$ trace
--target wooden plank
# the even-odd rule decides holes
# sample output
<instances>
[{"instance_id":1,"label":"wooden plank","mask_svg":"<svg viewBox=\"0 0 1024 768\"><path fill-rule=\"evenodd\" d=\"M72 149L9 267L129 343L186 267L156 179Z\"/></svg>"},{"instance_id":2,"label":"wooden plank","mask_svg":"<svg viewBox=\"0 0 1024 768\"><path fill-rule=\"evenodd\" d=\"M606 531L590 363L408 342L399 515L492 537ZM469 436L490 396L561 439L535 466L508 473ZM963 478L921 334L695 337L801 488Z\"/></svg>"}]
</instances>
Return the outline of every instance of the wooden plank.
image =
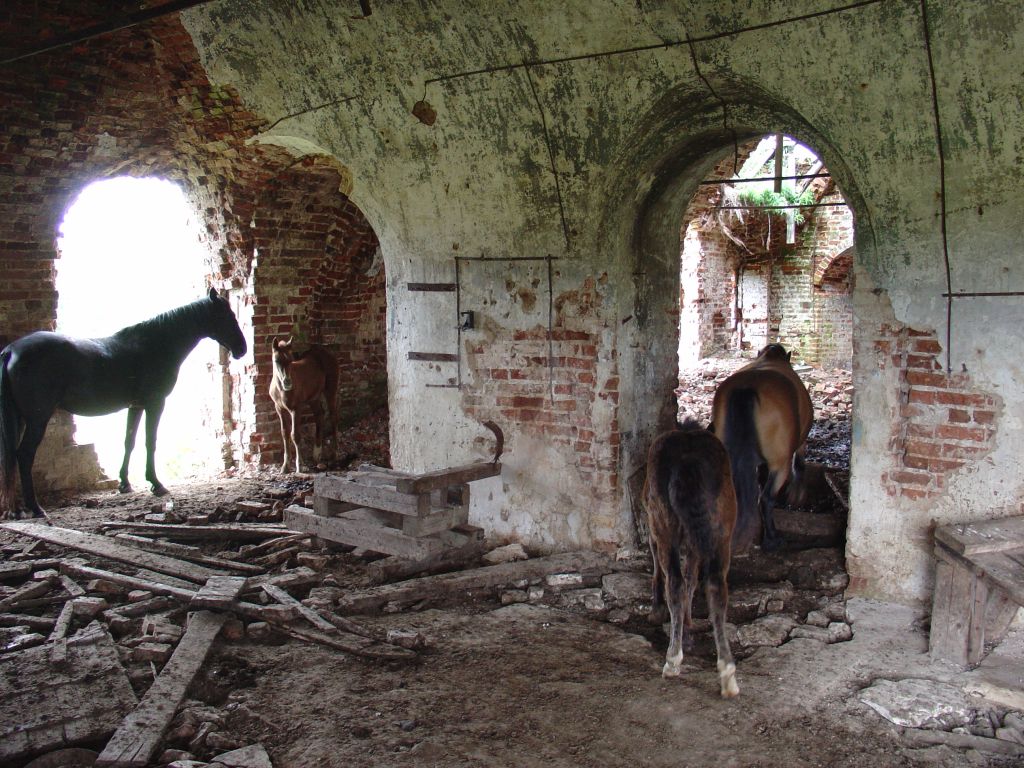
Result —
<instances>
[{"instance_id":1,"label":"wooden plank","mask_svg":"<svg viewBox=\"0 0 1024 768\"><path fill-rule=\"evenodd\" d=\"M132 534L122 533L113 536L117 542L146 551L169 555L180 559L223 570L233 570L245 573L255 574L263 571L258 566L206 555L197 548L172 542L156 541L145 537Z\"/></svg>"},{"instance_id":2,"label":"wooden plank","mask_svg":"<svg viewBox=\"0 0 1024 768\"><path fill-rule=\"evenodd\" d=\"M72 548L98 556L136 566L201 584L214 575L223 575L223 572L163 555L146 552L111 541L108 537L81 532L76 530L22 521L3 524L3 527L21 534L50 543Z\"/></svg>"},{"instance_id":3,"label":"wooden plank","mask_svg":"<svg viewBox=\"0 0 1024 768\"><path fill-rule=\"evenodd\" d=\"M418 517L406 517L402 520L401 529L405 535L415 537L429 536L468 523L469 508L462 506L449 507L444 512Z\"/></svg>"},{"instance_id":4,"label":"wooden plank","mask_svg":"<svg viewBox=\"0 0 1024 768\"><path fill-rule=\"evenodd\" d=\"M319 474L314 479L315 508L317 497L323 497L359 506L380 509L406 515L416 516L430 513L430 501L429 496L410 494L387 487L379 486L367 486L349 479L345 475ZM395 481L401 482L402 478Z\"/></svg>"},{"instance_id":5,"label":"wooden plank","mask_svg":"<svg viewBox=\"0 0 1024 768\"><path fill-rule=\"evenodd\" d=\"M444 362L458 362L458 355L451 353L421 352L410 351L407 356L408 360L415 361Z\"/></svg>"},{"instance_id":6,"label":"wooden plank","mask_svg":"<svg viewBox=\"0 0 1024 768\"><path fill-rule=\"evenodd\" d=\"M315 642L348 653L365 657L393 660L411 660L417 658L417 654L413 651L394 645L354 635L340 633L333 627L334 632L330 634L292 627L282 627L281 630L288 635L309 642Z\"/></svg>"},{"instance_id":7,"label":"wooden plank","mask_svg":"<svg viewBox=\"0 0 1024 768\"><path fill-rule=\"evenodd\" d=\"M245 588L247 579L241 576L212 576L190 601L190 608L194 610L206 609L229 610L231 606L239 597Z\"/></svg>"},{"instance_id":8,"label":"wooden plank","mask_svg":"<svg viewBox=\"0 0 1024 768\"><path fill-rule=\"evenodd\" d=\"M524 579L538 578L553 574L572 572L582 572L585 583L599 583L601 576L611 572L612 566L608 557L595 552L579 551L490 566L464 571L422 577L394 584L387 584L346 593L338 599L337 613L354 614L381 610L388 602L402 603L431 598L445 598L476 590L495 588Z\"/></svg>"},{"instance_id":9,"label":"wooden plank","mask_svg":"<svg viewBox=\"0 0 1024 768\"><path fill-rule=\"evenodd\" d=\"M427 558L416 560L393 556L370 562L366 568L372 584L377 584L409 578L413 576L446 572L465 567L479 558L484 548L482 529L476 528L480 536L463 536L460 543L453 542L450 547L437 554ZM456 531L466 530L474 527L461 525Z\"/></svg>"},{"instance_id":10,"label":"wooden plank","mask_svg":"<svg viewBox=\"0 0 1024 768\"><path fill-rule=\"evenodd\" d=\"M270 523L255 524L237 523L232 524L198 525L168 524L111 521L101 525L104 530L122 530L133 531L143 536L164 537L184 541L195 540L206 541L219 540L242 541L258 541L298 533Z\"/></svg>"},{"instance_id":11,"label":"wooden plank","mask_svg":"<svg viewBox=\"0 0 1024 768\"><path fill-rule=\"evenodd\" d=\"M288 592L274 585L265 584L262 588L271 598L284 605L293 607L301 616L316 627L327 632L332 632L336 630L335 626L323 618L315 611L290 595Z\"/></svg>"},{"instance_id":12,"label":"wooden plank","mask_svg":"<svg viewBox=\"0 0 1024 768\"><path fill-rule=\"evenodd\" d=\"M92 567L71 561L67 561L60 566L63 572L89 579L103 579L132 588L150 591L155 595L166 595L188 601L195 595L196 590L185 589L170 585Z\"/></svg>"},{"instance_id":13,"label":"wooden plank","mask_svg":"<svg viewBox=\"0 0 1024 768\"><path fill-rule=\"evenodd\" d=\"M444 544L436 539L409 537L396 530L386 528L378 523L349 519L342 517L326 517L317 515L306 508L294 505L285 509L284 513L286 523L291 527L304 529L309 533L327 540L366 548L374 551L417 558L426 557L444 548Z\"/></svg>"},{"instance_id":14,"label":"wooden plank","mask_svg":"<svg viewBox=\"0 0 1024 768\"><path fill-rule=\"evenodd\" d=\"M935 532L935 538L955 553L970 557L976 554L1005 551L1015 549L1024 549L1024 516L1017 516L986 521L946 525L938 527Z\"/></svg>"},{"instance_id":15,"label":"wooden plank","mask_svg":"<svg viewBox=\"0 0 1024 768\"><path fill-rule=\"evenodd\" d=\"M500 475L501 471L501 463L479 462L447 469L442 469L427 473L419 474L411 478L399 478L396 484L396 488L399 492L409 494L418 494L453 485L457 485Z\"/></svg>"},{"instance_id":16,"label":"wooden plank","mask_svg":"<svg viewBox=\"0 0 1024 768\"><path fill-rule=\"evenodd\" d=\"M414 282L408 282L407 287L408 291L433 292L454 292L456 289L456 283L436 283Z\"/></svg>"},{"instance_id":17,"label":"wooden plank","mask_svg":"<svg viewBox=\"0 0 1024 768\"><path fill-rule=\"evenodd\" d=\"M32 615L7 613L0 613L0 626L5 627L26 626L35 631L45 632L49 633L55 625L56 621L54 618L44 617L40 617Z\"/></svg>"},{"instance_id":18,"label":"wooden plank","mask_svg":"<svg viewBox=\"0 0 1024 768\"><path fill-rule=\"evenodd\" d=\"M48 578L26 584L4 599L0 600L0 611L5 611L22 603L30 599L39 597L49 592L57 581L57 578Z\"/></svg>"},{"instance_id":19,"label":"wooden plank","mask_svg":"<svg viewBox=\"0 0 1024 768\"><path fill-rule=\"evenodd\" d=\"M935 581L929 638L929 652L933 660L946 660L962 667L967 665L967 637L970 618L967 612L969 606L963 586L964 569L939 559L936 563Z\"/></svg>"},{"instance_id":20,"label":"wooden plank","mask_svg":"<svg viewBox=\"0 0 1024 768\"><path fill-rule=\"evenodd\" d=\"M21 764L29 755L48 752L69 746L75 742L93 742L107 738L138 702L118 655L117 647L103 626L97 622L67 641L67 664L55 667L51 661L52 645L45 645L0 656L0 688L4 693L0 698L0 764Z\"/></svg>"},{"instance_id":21,"label":"wooden plank","mask_svg":"<svg viewBox=\"0 0 1024 768\"><path fill-rule=\"evenodd\" d=\"M200 611L190 615L186 631L172 655L137 707L122 723L97 759L95 766L110 766L116 768L142 767L147 765L159 745L164 732L174 716L192 680L201 667L216 637L227 618L226 614Z\"/></svg>"},{"instance_id":22,"label":"wooden plank","mask_svg":"<svg viewBox=\"0 0 1024 768\"><path fill-rule=\"evenodd\" d=\"M1007 552L990 552L982 554L973 555L969 558L982 572L985 579L1006 592L1009 597L1020 606L1024 606L1024 565Z\"/></svg>"}]
</instances>

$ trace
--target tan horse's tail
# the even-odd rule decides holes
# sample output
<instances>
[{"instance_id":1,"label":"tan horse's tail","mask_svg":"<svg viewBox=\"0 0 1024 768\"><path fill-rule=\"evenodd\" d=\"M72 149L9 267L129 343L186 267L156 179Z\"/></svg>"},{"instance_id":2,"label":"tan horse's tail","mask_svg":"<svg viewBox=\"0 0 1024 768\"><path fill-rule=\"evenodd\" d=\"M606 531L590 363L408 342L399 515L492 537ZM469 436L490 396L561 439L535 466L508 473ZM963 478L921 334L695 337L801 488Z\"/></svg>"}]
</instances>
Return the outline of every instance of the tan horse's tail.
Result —
<instances>
[{"instance_id":1,"label":"tan horse's tail","mask_svg":"<svg viewBox=\"0 0 1024 768\"><path fill-rule=\"evenodd\" d=\"M14 491L17 444L21 425L20 415L13 400L9 378L8 365L11 356L10 349L4 349L0 354L0 510L14 511Z\"/></svg>"}]
</instances>

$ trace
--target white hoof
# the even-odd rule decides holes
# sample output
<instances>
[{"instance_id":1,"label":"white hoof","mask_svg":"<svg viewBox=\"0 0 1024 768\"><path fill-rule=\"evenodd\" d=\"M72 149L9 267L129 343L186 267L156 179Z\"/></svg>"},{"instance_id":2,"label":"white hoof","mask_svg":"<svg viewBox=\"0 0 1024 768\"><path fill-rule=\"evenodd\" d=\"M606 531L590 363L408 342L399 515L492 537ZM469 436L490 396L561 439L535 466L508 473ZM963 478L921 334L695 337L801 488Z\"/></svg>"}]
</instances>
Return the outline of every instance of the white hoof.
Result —
<instances>
[{"instance_id":1,"label":"white hoof","mask_svg":"<svg viewBox=\"0 0 1024 768\"><path fill-rule=\"evenodd\" d=\"M665 678L669 678L680 677L682 670L681 663L673 663L667 660L663 666L662 675Z\"/></svg>"},{"instance_id":2,"label":"white hoof","mask_svg":"<svg viewBox=\"0 0 1024 768\"><path fill-rule=\"evenodd\" d=\"M719 661L718 666L720 675L721 695L722 698L731 698L739 695L739 689L735 675L735 663L730 663L724 664Z\"/></svg>"}]
</instances>

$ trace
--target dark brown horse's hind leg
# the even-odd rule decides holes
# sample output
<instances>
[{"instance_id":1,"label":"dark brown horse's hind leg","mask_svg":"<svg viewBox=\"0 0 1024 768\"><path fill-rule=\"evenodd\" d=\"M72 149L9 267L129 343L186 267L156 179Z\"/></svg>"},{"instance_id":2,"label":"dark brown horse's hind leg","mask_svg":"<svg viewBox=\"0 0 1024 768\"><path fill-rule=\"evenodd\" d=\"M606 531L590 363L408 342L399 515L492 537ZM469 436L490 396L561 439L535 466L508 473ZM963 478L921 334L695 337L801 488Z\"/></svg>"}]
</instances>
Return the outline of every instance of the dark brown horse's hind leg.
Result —
<instances>
[{"instance_id":1,"label":"dark brown horse's hind leg","mask_svg":"<svg viewBox=\"0 0 1024 768\"><path fill-rule=\"evenodd\" d=\"M761 547L763 551L768 552L777 550L784 544L784 540L777 530L774 523L774 508L778 495L779 485L777 472L769 472L767 479L762 489L759 503L762 522L763 534Z\"/></svg>"},{"instance_id":2,"label":"dark brown horse's hind leg","mask_svg":"<svg viewBox=\"0 0 1024 768\"><path fill-rule=\"evenodd\" d=\"M717 655L717 666L720 678L721 694L722 698L731 698L740 694L735 675L735 665L726 631L728 592L725 574L717 567L709 574L705 587L705 593L712 625Z\"/></svg>"},{"instance_id":3,"label":"dark brown horse's hind leg","mask_svg":"<svg viewBox=\"0 0 1024 768\"><path fill-rule=\"evenodd\" d=\"M36 453L45 433L49 417L49 413L46 419L40 422L27 422L22 439L16 452L23 497L27 515L31 517L48 519L45 512L37 501L32 478L32 469ZM17 517L16 513L11 516Z\"/></svg>"}]
</instances>

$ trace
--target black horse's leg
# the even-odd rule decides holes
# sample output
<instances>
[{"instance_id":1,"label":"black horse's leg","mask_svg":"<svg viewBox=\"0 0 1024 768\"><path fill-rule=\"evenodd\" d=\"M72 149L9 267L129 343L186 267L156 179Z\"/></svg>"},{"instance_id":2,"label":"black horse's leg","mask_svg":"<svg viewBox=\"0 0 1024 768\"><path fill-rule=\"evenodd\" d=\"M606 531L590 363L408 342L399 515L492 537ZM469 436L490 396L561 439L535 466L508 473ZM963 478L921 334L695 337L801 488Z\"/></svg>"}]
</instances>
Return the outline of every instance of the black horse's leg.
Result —
<instances>
[{"instance_id":1,"label":"black horse's leg","mask_svg":"<svg viewBox=\"0 0 1024 768\"><path fill-rule=\"evenodd\" d=\"M32 478L32 469L36 453L45 433L49 419L47 414L47 418L41 421L27 421L22 439L16 452L22 489L22 494L27 513L32 517L39 517L46 518L45 512L38 503L35 493Z\"/></svg>"},{"instance_id":2,"label":"black horse's leg","mask_svg":"<svg viewBox=\"0 0 1024 768\"><path fill-rule=\"evenodd\" d=\"M119 484L118 489L120 493L129 493L133 490L128 479L128 469L131 454L134 448L137 433L143 411L140 407L132 406L128 408L123 461L119 474Z\"/></svg>"},{"instance_id":3,"label":"black horse's leg","mask_svg":"<svg viewBox=\"0 0 1024 768\"><path fill-rule=\"evenodd\" d=\"M650 550L652 555L653 569L651 586L652 590L652 599L649 622L656 625L664 624L668 617L667 607L665 601L663 582L664 578L663 571L659 555L657 543L653 529L649 529L648 533Z\"/></svg>"},{"instance_id":4,"label":"black horse's leg","mask_svg":"<svg viewBox=\"0 0 1024 768\"><path fill-rule=\"evenodd\" d=\"M147 454L146 479L151 485L152 493L157 496L167 495L168 491L157 478L155 470L155 453L157 430L164 406L164 401L162 400L146 408L146 450Z\"/></svg>"}]
</instances>

